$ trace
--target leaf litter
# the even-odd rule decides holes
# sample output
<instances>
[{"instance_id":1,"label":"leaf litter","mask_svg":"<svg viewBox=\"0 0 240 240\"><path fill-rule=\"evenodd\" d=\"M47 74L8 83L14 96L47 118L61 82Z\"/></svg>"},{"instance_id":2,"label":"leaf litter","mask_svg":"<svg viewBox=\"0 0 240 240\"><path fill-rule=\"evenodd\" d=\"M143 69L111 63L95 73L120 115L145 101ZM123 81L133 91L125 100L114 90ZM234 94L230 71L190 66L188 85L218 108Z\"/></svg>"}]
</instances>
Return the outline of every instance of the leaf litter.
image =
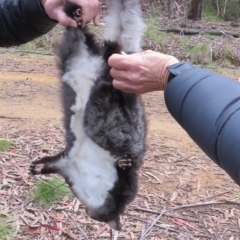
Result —
<instances>
[{"instance_id":1,"label":"leaf litter","mask_svg":"<svg viewBox=\"0 0 240 240\"><path fill-rule=\"evenodd\" d=\"M195 157L186 157L185 153L178 152L174 146L170 146L174 151L167 150L167 146L163 144L164 140L152 134L147 139L148 149L145 158L145 162L139 173L139 194L133 203L129 205L123 218L123 230L118 234L117 239L159 239L160 235L162 239L220 239L239 238L239 230L240 202L236 197L239 188L221 172L220 177L225 180L225 185L199 186L195 175L201 165L210 175L213 171L222 172L217 168L213 166L200 151L195 153ZM17 234L18 239L108 239L115 236L104 224L91 220L85 213L83 205L72 196L67 196L43 206L33 199L29 199L29 194L39 180L45 182L53 177L39 176L32 176L28 174L28 168L31 161L47 154L54 154L61 150L63 146L59 142L63 142L63 133L59 128L40 130L34 129L22 132L8 132L8 136L14 143L14 147L8 152L0 153L1 178L0 203L0 214L6 216L15 216L14 223L19 226ZM44 144L52 147L47 151L37 147ZM162 154L157 152L155 148L162 149ZM185 164L181 165L183 158ZM179 174L175 175L176 169Z\"/></svg>"}]
</instances>

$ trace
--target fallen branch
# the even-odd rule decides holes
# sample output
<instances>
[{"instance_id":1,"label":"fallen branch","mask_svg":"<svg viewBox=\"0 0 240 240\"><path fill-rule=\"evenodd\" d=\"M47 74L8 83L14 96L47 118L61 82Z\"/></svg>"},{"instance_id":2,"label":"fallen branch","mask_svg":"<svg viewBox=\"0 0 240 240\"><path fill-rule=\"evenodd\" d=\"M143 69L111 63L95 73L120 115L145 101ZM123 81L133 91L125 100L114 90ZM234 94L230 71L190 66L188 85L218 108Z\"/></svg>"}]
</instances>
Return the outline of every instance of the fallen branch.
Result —
<instances>
[{"instance_id":1,"label":"fallen branch","mask_svg":"<svg viewBox=\"0 0 240 240\"><path fill-rule=\"evenodd\" d=\"M53 56L53 54L51 53L45 52L47 53L35 51L22 50L14 49L15 50L11 49L9 49L5 51L0 51L2 53L24 53L29 54L44 55Z\"/></svg>"},{"instance_id":2,"label":"fallen branch","mask_svg":"<svg viewBox=\"0 0 240 240\"><path fill-rule=\"evenodd\" d=\"M238 38L240 37L240 33L233 33L221 31L198 31L190 29L159 29L159 31L171 33L178 33L184 35L184 34L189 35L200 35L207 34L211 35L220 36L224 35L230 37Z\"/></svg>"}]
</instances>

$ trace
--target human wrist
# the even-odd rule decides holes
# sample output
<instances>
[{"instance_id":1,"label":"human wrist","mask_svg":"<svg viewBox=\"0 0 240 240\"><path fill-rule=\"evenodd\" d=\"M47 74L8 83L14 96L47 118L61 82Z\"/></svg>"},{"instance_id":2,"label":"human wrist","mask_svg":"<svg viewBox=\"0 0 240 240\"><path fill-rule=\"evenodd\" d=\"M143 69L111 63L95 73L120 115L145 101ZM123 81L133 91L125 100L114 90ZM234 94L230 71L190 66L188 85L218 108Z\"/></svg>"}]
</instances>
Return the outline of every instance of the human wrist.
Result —
<instances>
[{"instance_id":1,"label":"human wrist","mask_svg":"<svg viewBox=\"0 0 240 240\"><path fill-rule=\"evenodd\" d=\"M172 56L166 56L169 57L165 59L164 62L162 71L162 76L160 80L160 84L161 90L164 90L166 88L170 74L171 74L169 70L168 71L168 67L169 67L180 62L176 58Z\"/></svg>"}]
</instances>

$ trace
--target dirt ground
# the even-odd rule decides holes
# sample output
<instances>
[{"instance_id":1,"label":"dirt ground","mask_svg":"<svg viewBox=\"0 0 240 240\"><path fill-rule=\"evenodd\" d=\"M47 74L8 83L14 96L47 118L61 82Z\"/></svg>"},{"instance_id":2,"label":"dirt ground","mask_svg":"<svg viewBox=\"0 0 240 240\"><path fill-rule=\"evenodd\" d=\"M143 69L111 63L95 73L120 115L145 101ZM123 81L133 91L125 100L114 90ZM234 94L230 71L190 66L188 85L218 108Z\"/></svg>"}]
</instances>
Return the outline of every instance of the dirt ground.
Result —
<instances>
[{"instance_id":1,"label":"dirt ground","mask_svg":"<svg viewBox=\"0 0 240 240\"><path fill-rule=\"evenodd\" d=\"M146 108L146 113L148 124L147 150L143 166L140 171L140 184L138 197L128 208L123 219L124 231L119 233L118 239L240 239L240 218L239 197L240 189L228 176L201 151L171 116L165 107L163 93L156 93L144 94L143 98ZM18 224L17 239L109 239L110 233L103 225L92 221L84 214L80 204L75 209L76 199L68 200L68 206L58 202L58 211L52 207L43 210L31 204L32 211L26 203L25 193L34 186L35 178L27 174L28 164L35 158L39 157L36 142L31 139L40 137L41 143L48 145L50 154L63 146L62 115L61 108L59 79L54 57L49 56L14 54L0 54L0 138L7 138L15 141L15 147L8 153L0 153L0 167L2 168L0 188L0 211L16 216ZM52 230L47 227L39 227L41 223L59 227L60 231ZM73 225L70 213L74 216L75 221L79 226ZM56 219L56 214L61 215L62 218ZM8 185L4 186L6 178ZM54 137L55 141L48 141ZM154 227L150 225L155 221ZM39 154L44 155L44 151ZM236 75L236 79L240 77Z\"/></svg>"}]
</instances>

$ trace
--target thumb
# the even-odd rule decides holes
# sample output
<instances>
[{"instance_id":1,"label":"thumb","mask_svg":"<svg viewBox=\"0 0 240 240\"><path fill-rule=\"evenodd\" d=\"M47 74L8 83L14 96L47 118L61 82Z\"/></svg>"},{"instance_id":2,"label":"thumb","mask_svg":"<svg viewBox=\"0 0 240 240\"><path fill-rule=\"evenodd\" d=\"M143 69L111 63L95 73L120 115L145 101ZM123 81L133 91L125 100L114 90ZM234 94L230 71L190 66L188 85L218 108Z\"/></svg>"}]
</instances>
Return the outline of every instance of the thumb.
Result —
<instances>
[{"instance_id":1,"label":"thumb","mask_svg":"<svg viewBox=\"0 0 240 240\"><path fill-rule=\"evenodd\" d=\"M95 26L99 26L99 17L100 19L99 12L95 18L94 16L93 22Z\"/></svg>"}]
</instances>

